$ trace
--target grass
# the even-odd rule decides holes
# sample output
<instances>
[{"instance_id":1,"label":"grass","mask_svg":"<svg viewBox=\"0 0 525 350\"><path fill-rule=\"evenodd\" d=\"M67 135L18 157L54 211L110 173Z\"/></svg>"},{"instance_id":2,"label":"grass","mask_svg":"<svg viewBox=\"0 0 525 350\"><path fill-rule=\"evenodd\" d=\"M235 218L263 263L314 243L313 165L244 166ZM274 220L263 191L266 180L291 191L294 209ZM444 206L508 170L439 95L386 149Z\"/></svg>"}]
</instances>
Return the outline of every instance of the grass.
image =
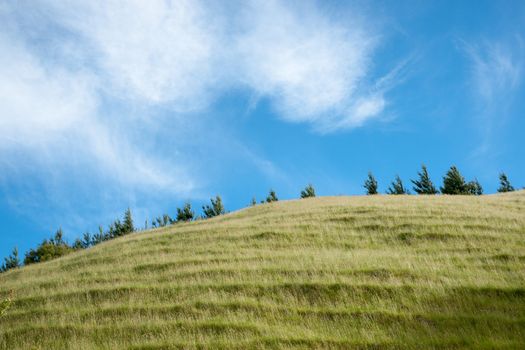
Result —
<instances>
[{"instance_id":1,"label":"grass","mask_svg":"<svg viewBox=\"0 0 525 350\"><path fill-rule=\"evenodd\" d=\"M525 191L501 195L475 196L407 196L325 197L260 205L209 220L177 225L120 238L50 262L22 268L0 275L0 301L11 295L11 306L0 320L0 349L404 349L439 348L525 349Z\"/></svg>"}]
</instances>

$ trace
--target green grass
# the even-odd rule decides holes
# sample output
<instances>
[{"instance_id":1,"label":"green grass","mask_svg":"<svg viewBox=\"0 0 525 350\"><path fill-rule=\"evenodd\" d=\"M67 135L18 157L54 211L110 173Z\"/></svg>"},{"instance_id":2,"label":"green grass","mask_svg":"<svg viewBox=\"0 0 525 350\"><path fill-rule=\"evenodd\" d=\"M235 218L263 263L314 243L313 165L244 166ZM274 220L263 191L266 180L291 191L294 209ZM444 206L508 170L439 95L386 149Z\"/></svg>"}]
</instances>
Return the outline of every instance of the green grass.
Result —
<instances>
[{"instance_id":1,"label":"green grass","mask_svg":"<svg viewBox=\"0 0 525 350\"><path fill-rule=\"evenodd\" d=\"M12 295L11 306L0 320L0 349L384 349L525 348L525 191L500 195L480 196L407 196L325 197L260 205L209 220L177 225L120 238L50 262L22 268L0 275L0 300Z\"/></svg>"}]
</instances>

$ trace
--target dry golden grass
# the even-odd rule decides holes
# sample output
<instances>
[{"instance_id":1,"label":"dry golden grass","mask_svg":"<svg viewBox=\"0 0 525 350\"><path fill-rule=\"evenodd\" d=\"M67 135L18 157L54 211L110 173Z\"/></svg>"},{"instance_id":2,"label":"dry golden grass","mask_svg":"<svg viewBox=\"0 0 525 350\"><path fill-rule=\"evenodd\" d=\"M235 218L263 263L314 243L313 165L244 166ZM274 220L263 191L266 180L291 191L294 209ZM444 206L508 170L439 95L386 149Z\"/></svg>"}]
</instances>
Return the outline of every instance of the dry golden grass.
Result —
<instances>
[{"instance_id":1,"label":"dry golden grass","mask_svg":"<svg viewBox=\"0 0 525 350\"><path fill-rule=\"evenodd\" d=\"M0 349L253 349L445 348L525 348L525 192L501 195L480 196L404 196L326 197L259 205L217 218L134 234L50 262L22 268L0 275L0 300L12 291L13 303L0 322Z\"/></svg>"}]
</instances>

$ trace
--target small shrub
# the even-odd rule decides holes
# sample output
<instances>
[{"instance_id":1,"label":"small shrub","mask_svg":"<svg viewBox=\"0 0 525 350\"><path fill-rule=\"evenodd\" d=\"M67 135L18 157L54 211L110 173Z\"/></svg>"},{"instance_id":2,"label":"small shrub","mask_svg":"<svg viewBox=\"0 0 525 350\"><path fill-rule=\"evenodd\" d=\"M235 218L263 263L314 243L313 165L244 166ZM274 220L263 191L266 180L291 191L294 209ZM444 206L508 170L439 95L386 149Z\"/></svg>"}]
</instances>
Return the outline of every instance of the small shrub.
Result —
<instances>
[{"instance_id":1,"label":"small shrub","mask_svg":"<svg viewBox=\"0 0 525 350\"><path fill-rule=\"evenodd\" d=\"M26 253L24 261L25 265L47 261L60 257L74 251L74 249L61 240L52 239L50 240L44 240L36 249L31 249Z\"/></svg>"}]
</instances>

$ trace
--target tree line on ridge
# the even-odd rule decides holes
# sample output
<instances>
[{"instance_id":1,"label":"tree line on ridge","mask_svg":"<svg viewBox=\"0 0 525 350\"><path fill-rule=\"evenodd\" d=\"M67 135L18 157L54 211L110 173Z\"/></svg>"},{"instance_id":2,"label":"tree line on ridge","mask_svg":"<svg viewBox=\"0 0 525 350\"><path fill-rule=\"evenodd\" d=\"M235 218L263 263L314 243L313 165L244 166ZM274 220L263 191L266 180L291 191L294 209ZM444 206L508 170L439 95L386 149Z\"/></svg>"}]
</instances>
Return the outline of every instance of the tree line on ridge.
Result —
<instances>
[{"instance_id":1,"label":"tree line on ridge","mask_svg":"<svg viewBox=\"0 0 525 350\"><path fill-rule=\"evenodd\" d=\"M118 218L105 230L99 225L99 232L92 234L88 232L70 244L65 241L63 232L60 227L51 238L44 240L41 244L27 252L23 260L23 265L28 265L48 261L81 249L86 249L105 241L120 237L131 233L148 229L148 221L146 221L143 229L136 229L130 208L125 211L122 221ZM427 169L424 164L416 179L411 181L413 191L419 195L436 195L440 193L446 195L483 195L483 189L480 183L475 179L467 182L456 166L451 166L443 178L443 185L438 189L431 180ZM187 202L181 208L177 208L175 219L167 214L154 218L151 222L151 228L158 228L183 222L210 218L222 215L226 213L221 197L218 195L210 200L210 204L202 206L202 214L199 218L192 209L191 203ZM0 273L22 266L16 246L10 255L4 259L4 263L0 268ZM397 174L385 193L392 195L407 195L411 192L403 183ZM370 171L363 185L367 195L378 195L378 182ZM511 192L515 190L505 173L499 173L499 192ZM316 193L312 184L308 184L300 193L300 199L315 197ZM266 199L259 203L271 203L279 200L275 191L271 188ZM251 202L252 207L258 204L254 196Z\"/></svg>"}]
</instances>

